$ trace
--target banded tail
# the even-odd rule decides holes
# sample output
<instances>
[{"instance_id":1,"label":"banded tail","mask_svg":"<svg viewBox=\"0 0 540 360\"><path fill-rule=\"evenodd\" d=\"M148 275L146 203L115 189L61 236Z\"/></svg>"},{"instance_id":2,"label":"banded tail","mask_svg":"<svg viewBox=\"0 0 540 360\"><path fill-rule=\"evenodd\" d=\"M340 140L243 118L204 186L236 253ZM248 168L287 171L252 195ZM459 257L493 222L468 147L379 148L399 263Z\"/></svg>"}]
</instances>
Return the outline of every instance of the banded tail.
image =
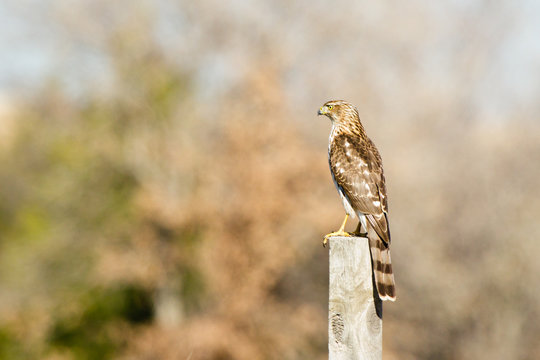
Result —
<instances>
[{"instance_id":1,"label":"banded tail","mask_svg":"<svg viewBox=\"0 0 540 360\"><path fill-rule=\"evenodd\" d=\"M396 301L394 276L393 274L390 253L389 244L383 242L376 232L370 228L368 230L368 234L370 249L372 260L372 264L375 282L378 294L381 300Z\"/></svg>"},{"instance_id":2,"label":"banded tail","mask_svg":"<svg viewBox=\"0 0 540 360\"><path fill-rule=\"evenodd\" d=\"M394 278L391 261L390 252L390 233L386 213L383 212L379 214L369 214L365 215L365 220L361 217L362 226L367 230L372 261L373 274L378 294L381 300L386 300L395 301L396 299Z\"/></svg>"}]
</instances>

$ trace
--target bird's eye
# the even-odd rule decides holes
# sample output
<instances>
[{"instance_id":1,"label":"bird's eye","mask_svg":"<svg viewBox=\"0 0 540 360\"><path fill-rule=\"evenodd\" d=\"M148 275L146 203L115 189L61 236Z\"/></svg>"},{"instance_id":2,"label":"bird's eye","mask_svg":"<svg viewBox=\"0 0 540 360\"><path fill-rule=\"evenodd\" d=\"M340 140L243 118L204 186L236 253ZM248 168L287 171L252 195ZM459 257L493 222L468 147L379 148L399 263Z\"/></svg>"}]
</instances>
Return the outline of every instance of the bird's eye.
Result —
<instances>
[{"instance_id":1,"label":"bird's eye","mask_svg":"<svg viewBox=\"0 0 540 360\"><path fill-rule=\"evenodd\" d=\"M329 110L332 110L333 109L333 105L329 105L327 106Z\"/></svg>"}]
</instances>

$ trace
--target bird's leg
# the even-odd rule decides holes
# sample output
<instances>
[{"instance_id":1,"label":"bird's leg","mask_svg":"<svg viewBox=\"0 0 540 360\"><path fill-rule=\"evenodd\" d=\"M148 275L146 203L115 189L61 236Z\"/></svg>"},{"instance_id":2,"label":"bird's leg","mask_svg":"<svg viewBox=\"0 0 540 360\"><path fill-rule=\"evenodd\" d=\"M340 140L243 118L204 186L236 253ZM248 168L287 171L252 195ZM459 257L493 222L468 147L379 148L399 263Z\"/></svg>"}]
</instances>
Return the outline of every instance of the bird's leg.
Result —
<instances>
[{"instance_id":1,"label":"bird's leg","mask_svg":"<svg viewBox=\"0 0 540 360\"><path fill-rule=\"evenodd\" d=\"M326 235L325 236L323 242L323 247L327 247L326 246L328 242L328 238L334 236L344 236L348 237L351 236L350 234L344 231L345 226L349 216L350 215L346 214L343 222L341 226L338 231L330 233Z\"/></svg>"},{"instance_id":2,"label":"bird's leg","mask_svg":"<svg viewBox=\"0 0 540 360\"><path fill-rule=\"evenodd\" d=\"M359 222L356 229L355 230L352 234L356 236L363 237L367 237L367 232L362 233L361 231L362 229L362 223L360 220Z\"/></svg>"}]
</instances>

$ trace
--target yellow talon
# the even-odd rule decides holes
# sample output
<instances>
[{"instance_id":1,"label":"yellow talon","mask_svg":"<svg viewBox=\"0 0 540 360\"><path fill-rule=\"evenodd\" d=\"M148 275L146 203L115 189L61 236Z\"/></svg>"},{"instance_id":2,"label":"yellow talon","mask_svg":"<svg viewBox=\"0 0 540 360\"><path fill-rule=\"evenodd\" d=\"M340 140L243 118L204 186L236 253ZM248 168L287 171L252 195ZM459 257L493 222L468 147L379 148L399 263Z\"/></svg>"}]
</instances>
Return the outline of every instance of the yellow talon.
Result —
<instances>
[{"instance_id":1,"label":"yellow talon","mask_svg":"<svg viewBox=\"0 0 540 360\"><path fill-rule=\"evenodd\" d=\"M347 237L354 236L349 233L342 231L341 232L337 231L338 232L333 232L326 235L325 236L323 242L323 247L326 247L329 238L333 236L342 236Z\"/></svg>"},{"instance_id":2,"label":"yellow talon","mask_svg":"<svg viewBox=\"0 0 540 360\"><path fill-rule=\"evenodd\" d=\"M330 233L326 235L325 236L323 242L323 247L327 247L326 246L328 242L328 238L334 236L344 236L348 237L352 236L352 235L344 231L345 226L349 216L347 213L345 216L345 218L341 226L338 231Z\"/></svg>"}]
</instances>

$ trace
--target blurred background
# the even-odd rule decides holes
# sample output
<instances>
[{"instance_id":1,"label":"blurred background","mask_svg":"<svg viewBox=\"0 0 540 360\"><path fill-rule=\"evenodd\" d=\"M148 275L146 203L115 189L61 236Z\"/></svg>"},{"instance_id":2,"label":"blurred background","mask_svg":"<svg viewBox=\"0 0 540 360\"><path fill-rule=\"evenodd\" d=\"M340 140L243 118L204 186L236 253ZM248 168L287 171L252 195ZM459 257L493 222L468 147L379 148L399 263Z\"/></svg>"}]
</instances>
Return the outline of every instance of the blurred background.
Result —
<instances>
[{"instance_id":1,"label":"blurred background","mask_svg":"<svg viewBox=\"0 0 540 360\"><path fill-rule=\"evenodd\" d=\"M533 1L354 1L161 1L139 0L103 1L3 0L0 4L0 312L0 359L327 359L328 253L321 245L323 235L338 228L344 213L327 166L328 119L315 116L318 108L329 99L345 99L357 105L365 127L382 154L387 178L398 301L384 305L384 359L540 359L540 222L540 84L540 3Z\"/></svg>"}]
</instances>

